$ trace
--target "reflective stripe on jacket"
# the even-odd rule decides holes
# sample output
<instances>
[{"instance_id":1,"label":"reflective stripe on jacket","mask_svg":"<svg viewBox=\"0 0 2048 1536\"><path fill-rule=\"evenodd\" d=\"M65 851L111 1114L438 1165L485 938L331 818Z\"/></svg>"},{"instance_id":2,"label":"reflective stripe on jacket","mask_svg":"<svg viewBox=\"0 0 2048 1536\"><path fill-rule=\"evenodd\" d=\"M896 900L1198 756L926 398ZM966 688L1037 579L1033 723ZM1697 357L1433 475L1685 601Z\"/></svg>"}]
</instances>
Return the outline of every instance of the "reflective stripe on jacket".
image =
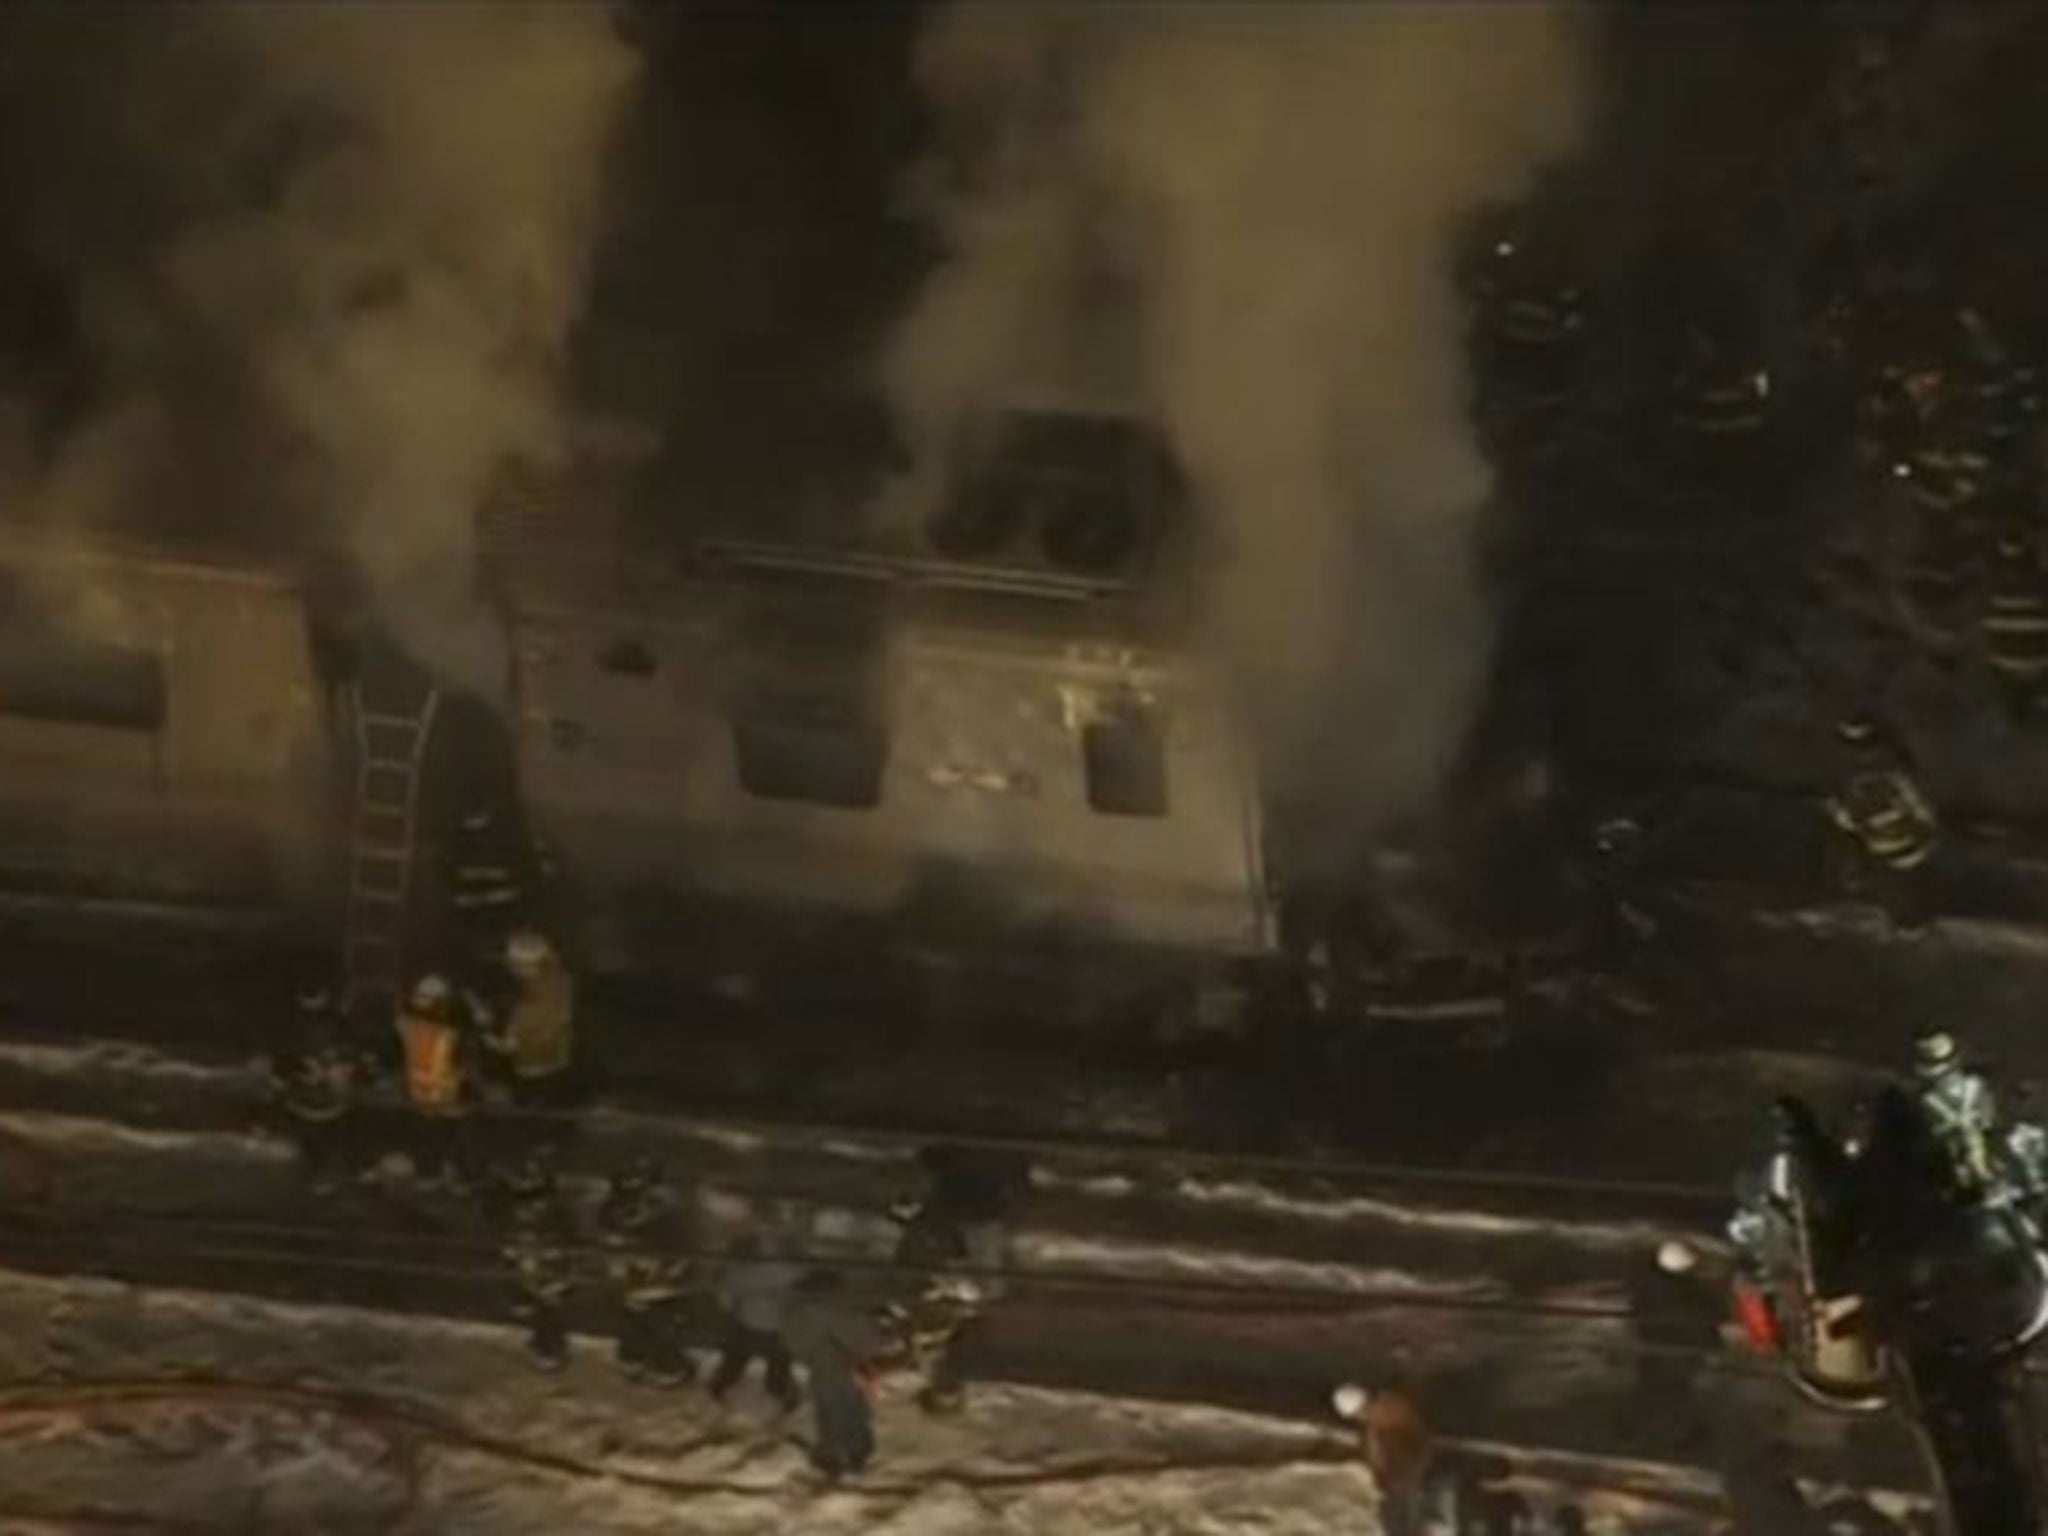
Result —
<instances>
[{"instance_id":1,"label":"reflective stripe on jacket","mask_svg":"<svg viewBox=\"0 0 2048 1536\"><path fill-rule=\"evenodd\" d=\"M1836 826L1853 838L1868 856L1889 868L1904 870L1921 865L1934 849L1939 827L1932 809L1911 778L1895 768L1859 772L1850 779L1843 792L1830 802L1829 813Z\"/></svg>"},{"instance_id":2,"label":"reflective stripe on jacket","mask_svg":"<svg viewBox=\"0 0 2048 1536\"><path fill-rule=\"evenodd\" d=\"M407 1096L414 1109L425 1115L445 1117L463 1115L468 1108L464 1095L464 1076L460 1052L460 1032L452 1020L424 1015L407 1010L400 1013L397 1026L404 1046Z\"/></svg>"}]
</instances>

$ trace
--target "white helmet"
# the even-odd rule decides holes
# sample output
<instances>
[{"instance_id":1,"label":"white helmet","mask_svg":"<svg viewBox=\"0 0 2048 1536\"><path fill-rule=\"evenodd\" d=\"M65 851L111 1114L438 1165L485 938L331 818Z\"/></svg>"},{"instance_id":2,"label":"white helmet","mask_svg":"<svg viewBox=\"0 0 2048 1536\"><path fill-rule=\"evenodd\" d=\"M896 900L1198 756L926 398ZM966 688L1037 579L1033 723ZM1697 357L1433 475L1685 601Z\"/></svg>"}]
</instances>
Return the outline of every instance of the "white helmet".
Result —
<instances>
[{"instance_id":1,"label":"white helmet","mask_svg":"<svg viewBox=\"0 0 2048 1536\"><path fill-rule=\"evenodd\" d=\"M1657 1266L1663 1273L1674 1276L1690 1274L1698 1266L1699 1256L1689 1244L1674 1239L1660 1244L1656 1256Z\"/></svg>"},{"instance_id":2,"label":"white helmet","mask_svg":"<svg viewBox=\"0 0 2048 1536\"><path fill-rule=\"evenodd\" d=\"M543 935L531 929L523 929L513 933L507 941L506 960L509 966L516 971L536 971L552 957L552 947Z\"/></svg>"},{"instance_id":3,"label":"white helmet","mask_svg":"<svg viewBox=\"0 0 2048 1536\"><path fill-rule=\"evenodd\" d=\"M410 1001L415 1008L426 1009L437 1008L445 1005L451 1000L452 990L446 978L438 974L429 974L420 978L413 988Z\"/></svg>"},{"instance_id":4,"label":"white helmet","mask_svg":"<svg viewBox=\"0 0 2048 1536\"><path fill-rule=\"evenodd\" d=\"M1356 1421L1364 1412L1370 1396L1363 1387L1353 1383L1345 1383L1336 1388L1332 1394L1332 1406L1339 1417L1348 1421Z\"/></svg>"}]
</instances>

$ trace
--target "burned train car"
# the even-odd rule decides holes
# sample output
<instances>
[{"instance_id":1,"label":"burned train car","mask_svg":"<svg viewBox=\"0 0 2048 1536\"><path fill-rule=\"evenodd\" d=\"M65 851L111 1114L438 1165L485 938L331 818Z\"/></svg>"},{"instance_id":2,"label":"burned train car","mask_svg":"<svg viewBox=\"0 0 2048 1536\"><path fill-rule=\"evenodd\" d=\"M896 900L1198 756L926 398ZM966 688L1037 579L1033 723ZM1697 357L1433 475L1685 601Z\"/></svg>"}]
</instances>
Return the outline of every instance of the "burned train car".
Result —
<instances>
[{"instance_id":1,"label":"burned train car","mask_svg":"<svg viewBox=\"0 0 2048 1536\"><path fill-rule=\"evenodd\" d=\"M309 906L320 898L334 815L327 744L331 728L308 627L303 583L288 570L250 558L206 557L72 531L57 534L16 526L0 539L0 759L0 878L13 890L283 909Z\"/></svg>"},{"instance_id":2,"label":"burned train car","mask_svg":"<svg viewBox=\"0 0 2048 1536\"><path fill-rule=\"evenodd\" d=\"M973 493L1000 506L970 529L955 503L916 539L854 546L698 539L683 560L654 568L590 558L590 514L535 487L486 542L514 643L515 748L525 812L567 872L593 948L624 963L721 964L764 932L858 935L858 951L977 957L1059 954L1065 974L1077 954L1221 959L1262 953L1271 944L1255 773L1230 702L1185 641L1180 610L1156 578L1160 549L1144 510L1129 514L1130 487L1158 484L1144 456L1107 433L1036 421L993 440L1111 447L1102 474L1083 462L982 462ZM1119 509L1115 526L1086 530L1077 507L1091 501Z\"/></svg>"}]
</instances>

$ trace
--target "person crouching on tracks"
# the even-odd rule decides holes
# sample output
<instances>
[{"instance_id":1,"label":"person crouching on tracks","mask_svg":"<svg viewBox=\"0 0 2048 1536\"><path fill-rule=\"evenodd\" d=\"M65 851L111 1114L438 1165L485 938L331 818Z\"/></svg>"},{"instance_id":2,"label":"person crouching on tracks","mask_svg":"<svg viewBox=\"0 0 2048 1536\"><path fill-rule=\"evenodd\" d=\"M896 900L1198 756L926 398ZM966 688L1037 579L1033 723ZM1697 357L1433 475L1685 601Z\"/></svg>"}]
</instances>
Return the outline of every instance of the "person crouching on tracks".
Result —
<instances>
[{"instance_id":1,"label":"person crouching on tracks","mask_svg":"<svg viewBox=\"0 0 2048 1536\"><path fill-rule=\"evenodd\" d=\"M684 1386L694 1378L694 1366L685 1348L686 1316L690 1294L688 1261L676 1252L681 1236L659 1166L649 1159L637 1159L611 1178L596 1216L606 1252L606 1273L618 1290L619 1317L614 1358L627 1378L669 1388Z\"/></svg>"},{"instance_id":2,"label":"person crouching on tracks","mask_svg":"<svg viewBox=\"0 0 2048 1536\"><path fill-rule=\"evenodd\" d=\"M295 1139L311 1187L316 1194L331 1193L354 1172L353 1112L359 1084L359 1061L343 1044L340 1018L332 992L322 985L302 989L297 1001L299 1042L292 1057L272 1068L271 1089L275 1103Z\"/></svg>"},{"instance_id":3,"label":"person crouching on tracks","mask_svg":"<svg viewBox=\"0 0 2048 1536\"><path fill-rule=\"evenodd\" d=\"M575 1052L576 980L551 943L535 929L517 929L504 947L504 963L511 985L497 1025L486 1036L485 1043L501 1057L511 1081L514 1101L520 1108L543 1111L560 1109L567 1103Z\"/></svg>"},{"instance_id":4,"label":"person crouching on tracks","mask_svg":"<svg viewBox=\"0 0 2048 1536\"><path fill-rule=\"evenodd\" d=\"M470 1056L472 1046L470 1008L443 975L429 974L420 978L399 1006L396 1024L404 1054L406 1097L414 1116L413 1159L418 1177L426 1184L462 1184L469 1176L468 1120L473 1107Z\"/></svg>"}]
</instances>

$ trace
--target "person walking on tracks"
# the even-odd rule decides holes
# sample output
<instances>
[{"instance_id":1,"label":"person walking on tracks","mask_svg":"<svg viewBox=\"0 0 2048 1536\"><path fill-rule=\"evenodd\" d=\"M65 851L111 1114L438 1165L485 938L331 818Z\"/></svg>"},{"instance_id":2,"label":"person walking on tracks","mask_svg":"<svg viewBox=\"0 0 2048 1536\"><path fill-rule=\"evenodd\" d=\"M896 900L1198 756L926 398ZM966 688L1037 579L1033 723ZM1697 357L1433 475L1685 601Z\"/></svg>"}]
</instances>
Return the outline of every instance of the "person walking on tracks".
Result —
<instances>
[{"instance_id":1,"label":"person walking on tracks","mask_svg":"<svg viewBox=\"0 0 2048 1536\"><path fill-rule=\"evenodd\" d=\"M814 1413L815 1437L811 1452L812 1465L833 1481L865 1470L875 1450L873 1415L866 1382L869 1367L887 1352L887 1341L872 1320L849 1294L841 1276L832 1271L813 1271L800 1282L783 1324L782 1335L792 1356L806 1368Z\"/></svg>"},{"instance_id":2,"label":"person walking on tracks","mask_svg":"<svg viewBox=\"0 0 2048 1536\"><path fill-rule=\"evenodd\" d=\"M794 1410L801 1398L794 1378L792 1357L782 1335L795 1289L803 1275L803 1266L777 1257L755 1239L741 1241L719 1287L718 1299L724 1315L719 1361L708 1387L713 1399L722 1403L756 1359L764 1363L767 1388L785 1414Z\"/></svg>"},{"instance_id":3,"label":"person walking on tracks","mask_svg":"<svg viewBox=\"0 0 2048 1536\"><path fill-rule=\"evenodd\" d=\"M684 1344L690 1263L677 1250L681 1245L673 1205L663 1185L660 1166L640 1158L613 1176L596 1217L606 1251L606 1274L616 1288L619 1310L614 1358L626 1377L670 1388L688 1384L696 1371Z\"/></svg>"}]
</instances>

